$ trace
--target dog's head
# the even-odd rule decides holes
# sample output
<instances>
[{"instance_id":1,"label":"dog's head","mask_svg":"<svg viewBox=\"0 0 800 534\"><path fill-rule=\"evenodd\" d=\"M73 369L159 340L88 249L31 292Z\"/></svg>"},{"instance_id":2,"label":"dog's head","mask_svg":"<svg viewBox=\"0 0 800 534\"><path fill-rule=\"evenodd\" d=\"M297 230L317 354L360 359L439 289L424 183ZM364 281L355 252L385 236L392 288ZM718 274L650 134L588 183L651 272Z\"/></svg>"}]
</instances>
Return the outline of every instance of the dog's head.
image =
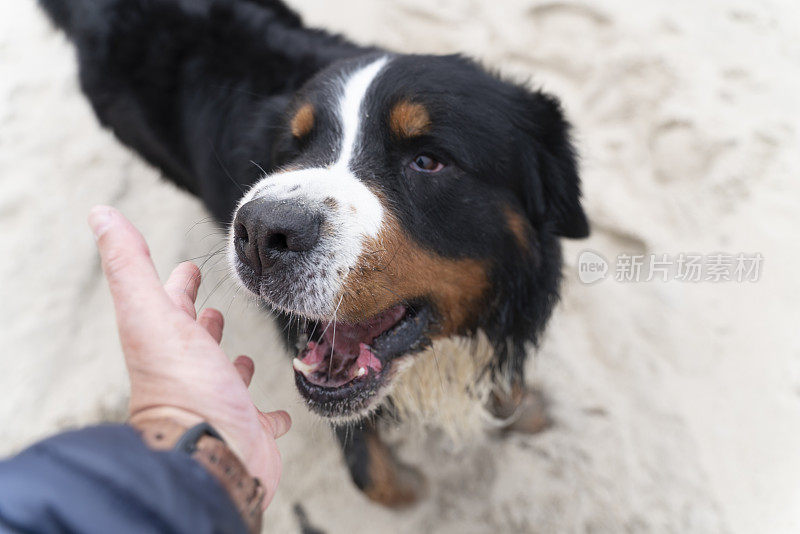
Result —
<instances>
[{"instance_id":1,"label":"dog's head","mask_svg":"<svg viewBox=\"0 0 800 534\"><path fill-rule=\"evenodd\" d=\"M402 364L438 337L470 334L481 328L498 347L498 366L520 366L521 346L535 338L555 302L560 273L560 250L556 236L584 237L589 227L580 203L579 180L567 125L556 99L499 79L463 57L374 55L334 64L310 80L293 98L272 151L275 167L241 199L231 228L229 258L243 286L274 307L300 321L304 334L294 366L297 386L311 408L326 417L345 418L368 413L391 386Z\"/></svg>"}]
</instances>

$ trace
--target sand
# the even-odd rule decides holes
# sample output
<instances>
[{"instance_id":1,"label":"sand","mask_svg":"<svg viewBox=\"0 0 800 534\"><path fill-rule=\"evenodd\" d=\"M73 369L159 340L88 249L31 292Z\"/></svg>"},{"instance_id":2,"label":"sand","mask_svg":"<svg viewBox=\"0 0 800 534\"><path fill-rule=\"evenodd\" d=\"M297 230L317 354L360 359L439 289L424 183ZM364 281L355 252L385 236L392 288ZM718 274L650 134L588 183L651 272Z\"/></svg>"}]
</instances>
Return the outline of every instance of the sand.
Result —
<instances>
[{"instance_id":1,"label":"sand","mask_svg":"<svg viewBox=\"0 0 800 534\"><path fill-rule=\"evenodd\" d=\"M487 437L457 449L441 436L397 439L402 457L421 466L429 476L430 496L417 507L396 513L374 506L352 487L328 429L305 411L293 388L289 360L278 343L276 331L256 305L237 292L215 256L203 266L208 280L200 300L224 310L229 324L223 344L229 354L250 353L258 364L252 392L262 408L288 408L296 426L281 442L286 476L265 521L267 532L296 532L292 505L301 500L313 524L332 532L681 532L779 533L800 531L800 344L798 338L800 191L800 121L800 12L792 0L753 3L724 0L653 2L618 0L599 3L446 0L435 6L423 0L293 0L308 22L347 32L353 39L409 52L462 52L481 58L488 66L558 93L575 125L581 154L587 209L595 232L587 241L565 242L564 297L528 373L550 398L555 427L537 436ZM109 299L85 219L90 205L109 202L125 212L145 233L162 276L181 260L203 256L220 244L221 236L197 201L182 194L100 128L78 90L72 51L30 1L0 2L0 296L0 392L0 452L10 453L61 428L124 417L127 387ZM588 286L576 278L577 256L586 248L613 260L618 254L761 253L764 259L759 281L747 283L616 282L612 277Z\"/></svg>"}]
</instances>

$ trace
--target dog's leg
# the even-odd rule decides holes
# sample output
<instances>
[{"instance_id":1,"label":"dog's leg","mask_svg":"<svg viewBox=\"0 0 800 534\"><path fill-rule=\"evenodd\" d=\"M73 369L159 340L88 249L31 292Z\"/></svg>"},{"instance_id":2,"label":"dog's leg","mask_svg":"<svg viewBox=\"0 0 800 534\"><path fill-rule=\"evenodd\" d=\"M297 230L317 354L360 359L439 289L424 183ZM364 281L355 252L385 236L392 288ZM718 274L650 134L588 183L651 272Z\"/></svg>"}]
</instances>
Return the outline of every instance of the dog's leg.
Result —
<instances>
[{"instance_id":1,"label":"dog's leg","mask_svg":"<svg viewBox=\"0 0 800 534\"><path fill-rule=\"evenodd\" d=\"M372 423L366 423L362 426L339 427L335 430L353 481L358 488L362 490L367 497L376 502L389 507L403 507L414 503L424 496L426 485L424 477L415 469L398 461L388 446L381 440L376 426Z\"/></svg>"},{"instance_id":2,"label":"dog's leg","mask_svg":"<svg viewBox=\"0 0 800 534\"><path fill-rule=\"evenodd\" d=\"M549 427L551 422L547 412L547 404L541 391L525 385L524 380L520 379L513 381L508 389L498 387L493 393L489 402L489 410L497 418L503 422L501 429L505 431L511 431L532 434L540 432Z\"/></svg>"}]
</instances>

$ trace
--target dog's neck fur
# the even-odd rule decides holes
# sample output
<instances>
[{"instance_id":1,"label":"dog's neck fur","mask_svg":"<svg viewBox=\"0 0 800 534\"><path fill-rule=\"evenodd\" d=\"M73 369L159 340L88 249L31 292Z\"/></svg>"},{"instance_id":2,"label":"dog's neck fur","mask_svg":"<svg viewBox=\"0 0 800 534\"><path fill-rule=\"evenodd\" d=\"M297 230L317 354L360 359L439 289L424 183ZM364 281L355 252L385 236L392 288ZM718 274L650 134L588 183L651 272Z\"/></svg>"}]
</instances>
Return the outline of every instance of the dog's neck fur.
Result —
<instances>
[{"instance_id":1,"label":"dog's neck fur","mask_svg":"<svg viewBox=\"0 0 800 534\"><path fill-rule=\"evenodd\" d=\"M499 387L489 368L495 356L495 349L485 335L479 332L475 337L456 337L436 340L429 348L409 360L405 366L397 371L402 374L397 377L395 386L384 401L398 417L403 424L407 423L414 427L439 428L454 442L462 442L483 432L494 419L486 408L493 389Z\"/></svg>"}]
</instances>

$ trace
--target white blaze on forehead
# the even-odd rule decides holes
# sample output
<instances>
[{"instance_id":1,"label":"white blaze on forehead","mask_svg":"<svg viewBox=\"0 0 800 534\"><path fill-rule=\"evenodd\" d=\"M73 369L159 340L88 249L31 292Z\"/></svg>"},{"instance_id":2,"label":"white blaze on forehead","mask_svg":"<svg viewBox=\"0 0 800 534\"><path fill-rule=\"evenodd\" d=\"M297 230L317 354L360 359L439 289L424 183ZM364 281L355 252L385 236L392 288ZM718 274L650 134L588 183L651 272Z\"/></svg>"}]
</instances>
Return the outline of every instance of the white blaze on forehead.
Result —
<instances>
[{"instance_id":1,"label":"white blaze on forehead","mask_svg":"<svg viewBox=\"0 0 800 534\"><path fill-rule=\"evenodd\" d=\"M293 281L285 281L272 289L277 292L262 289L261 294L279 308L311 317L323 318L332 313L349 270L356 265L363 248L365 238L378 236L383 220L383 207L378 198L353 172L353 161L362 140L363 122L368 118L364 104L372 84L389 59L382 57L354 71L340 81L339 98L335 111L341 128L340 146L334 147L336 161L330 166L279 172L263 177L240 201L239 206L258 198L283 201L319 211L323 216L326 230L313 250L305 253L304 258L297 262L290 277ZM232 236L230 256L235 259Z\"/></svg>"},{"instance_id":2,"label":"white blaze on forehead","mask_svg":"<svg viewBox=\"0 0 800 534\"><path fill-rule=\"evenodd\" d=\"M335 167L343 166L349 168L358 138L362 121L361 113L363 104L370 86L387 61L387 57L383 57L357 71L345 83L341 100L339 113L343 131L341 150Z\"/></svg>"},{"instance_id":3,"label":"white blaze on forehead","mask_svg":"<svg viewBox=\"0 0 800 534\"><path fill-rule=\"evenodd\" d=\"M351 163L358 144L363 120L368 117L362 108L370 87L389 59L384 56L353 72L341 81L340 95L337 113L342 135L336 161L328 168L310 168L297 171L281 172L266 176L252 187L248 193L240 200L239 207L255 198L279 196L283 197L287 189L299 184L300 190L293 189L293 197L305 196L308 200L320 200L320 195L346 201L347 205L354 207L358 213L359 224L366 235L375 238L380 228L383 216L383 208L378 199L351 171Z\"/></svg>"}]
</instances>

